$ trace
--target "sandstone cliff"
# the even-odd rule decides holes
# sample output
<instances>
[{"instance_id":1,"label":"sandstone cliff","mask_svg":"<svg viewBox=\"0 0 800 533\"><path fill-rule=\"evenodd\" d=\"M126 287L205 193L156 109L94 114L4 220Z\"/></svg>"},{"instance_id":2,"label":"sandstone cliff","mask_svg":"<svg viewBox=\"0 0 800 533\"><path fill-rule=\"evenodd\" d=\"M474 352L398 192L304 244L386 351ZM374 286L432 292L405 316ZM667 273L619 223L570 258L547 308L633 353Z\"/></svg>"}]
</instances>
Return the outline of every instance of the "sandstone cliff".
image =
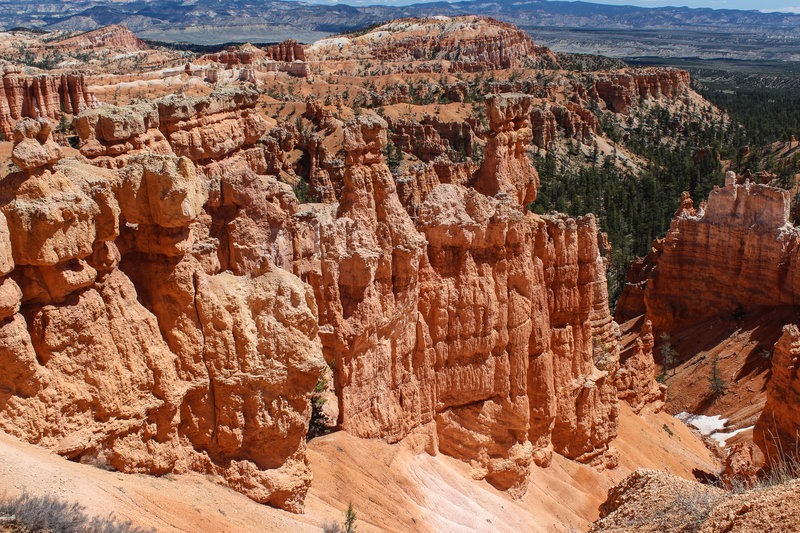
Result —
<instances>
[{"instance_id":1,"label":"sandstone cliff","mask_svg":"<svg viewBox=\"0 0 800 533\"><path fill-rule=\"evenodd\" d=\"M594 85L594 91L606 104L613 111L621 113L628 113L633 102L640 97L646 99L657 99L673 97L682 93L690 88L690 76L688 71L675 69L649 68L651 69L637 69L626 72L618 72L599 74Z\"/></svg>"},{"instance_id":2,"label":"sandstone cliff","mask_svg":"<svg viewBox=\"0 0 800 533\"><path fill-rule=\"evenodd\" d=\"M82 74L69 74L30 76L22 74L13 67L7 66L2 74L2 93L0 93L0 131L7 140L11 139L16 121L25 117L35 118L44 117L58 120L63 114L77 114L87 109L98 105L97 101L87 88Z\"/></svg>"},{"instance_id":3,"label":"sandstone cliff","mask_svg":"<svg viewBox=\"0 0 800 533\"><path fill-rule=\"evenodd\" d=\"M461 17L435 17L424 19L398 19L382 25L363 35L318 41L305 52L310 59L327 60L368 55L382 61L404 63L400 68L408 72L433 72L431 61L443 62L449 72L478 72L487 70L504 69L539 64L557 68L558 62L554 54L545 47L535 45L528 34L511 24L498 21L488 17L465 16Z\"/></svg>"},{"instance_id":4,"label":"sandstone cliff","mask_svg":"<svg viewBox=\"0 0 800 533\"><path fill-rule=\"evenodd\" d=\"M492 199L458 183L433 186L418 209L416 225L401 206L391 174L379 155L386 141L386 124L378 118L361 118L345 131L345 149L347 153L345 180L339 205L322 206L298 216L309 229L294 270L313 286L320 306L320 330L326 354L333 359L342 428L362 437L379 437L392 442L418 434L428 446L472 463L475 476L518 494L525 492L530 464L548 465L553 451L584 462L613 465L616 457L608 445L616 433L617 403L614 375L617 367L617 329L608 312L604 259L599 255L597 227L593 218L540 217L524 213L517 200L535 192L534 172L524 153L524 137L518 117L527 115L516 95L488 99L498 137L495 163L510 193ZM610 349L599 358L593 351L594 341L606 343ZM509 169L515 169L524 179L513 179Z\"/></svg>"},{"instance_id":5,"label":"sandstone cliff","mask_svg":"<svg viewBox=\"0 0 800 533\"><path fill-rule=\"evenodd\" d=\"M144 50L149 48L144 42L137 38L133 32L123 25L112 25L85 32L70 38L57 40L49 44L49 46L60 48L78 48L82 49L91 48L109 47L115 49L133 51Z\"/></svg>"},{"instance_id":6,"label":"sandstone cliff","mask_svg":"<svg viewBox=\"0 0 800 533\"><path fill-rule=\"evenodd\" d=\"M782 335L775 346L771 361L772 375L767 388L767 401L753 431L753 439L765 454L768 468L778 467L782 461L797 461L800 456L798 448L798 440L800 433L800 418L797 411L800 406L800 376L798 376L798 358L800 354L800 332L795 324L789 324L784 327Z\"/></svg>"},{"instance_id":7,"label":"sandstone cliff","mask_svg":"<svg viewBox=\"0 0 800 533\"><path fill-rule=\"evenodd\" d=\"M70 160L58 161L60 153L50 138L51 124L24 118L15 129L14 161L24 170L5 179L2 192L2 317L0 341L4 372L0 389L0 428L80 461L106 465L122 471L160 474L193 470L206 473L258 501L299 512L311 479L305 455L305 440L310 414L310 395L324 366L317 331L317 307L310 289L294 276L271 265L263 253L255 263L236 262L237 274L227 272L231 256L212 233L226 222L205 211L213 181L203 175L189 158L149 153L130 156L123 171L110 171ZM243 179L228 175L221 186L223 197L216 205L234 205L236 198L229 198L230 180ZM240 233L231 230L223 240L235 251ZM257 182L262 191L272 184ZM234 184L240 194L248 188Z\"/></svg>"},{"instance_id":8,"label":"sandstone cliff","mask_svg":"<svg viewBox=\"0 0 800 533\"><path fill-rule=\"evenodd\" d=\"M130 156L144 153L173 154L187 157L197 164L206 177L218 177L224 172L230 173L249 169L260 174L266 173L267 167L264 151L254 146L267 130L267 123L255 110L258 94L255 89L222 87L207 96L191 98L168 96L152 102L122 106L103 106L81 114L75 121L75 127L81 141L80 150L93 164L110 168L122 168Z\"/></svg>"},{"instance_id":9,"label":"sandstone cliff","mask_svg":"<svg viewBox=\"0 0 800 533\"><path fill-rule=\"evenodd\" d=\"M696 210L687 192L665 238L655 244L647 258L632 265L628 282L618 307L618 316L624 318L642 309L642 300L655 330L659 332L675 332L686 326L717 315L730 314L739 309L745 311L762 306L794 305L800 301L800 288L793 273L797 268L799 230L789 221L790 199L787 191L762 185L748 183L743 185L733 184L712 190L707 203ZM626 311L631 306L635 311Z\"/></svg>"}]
</instances>

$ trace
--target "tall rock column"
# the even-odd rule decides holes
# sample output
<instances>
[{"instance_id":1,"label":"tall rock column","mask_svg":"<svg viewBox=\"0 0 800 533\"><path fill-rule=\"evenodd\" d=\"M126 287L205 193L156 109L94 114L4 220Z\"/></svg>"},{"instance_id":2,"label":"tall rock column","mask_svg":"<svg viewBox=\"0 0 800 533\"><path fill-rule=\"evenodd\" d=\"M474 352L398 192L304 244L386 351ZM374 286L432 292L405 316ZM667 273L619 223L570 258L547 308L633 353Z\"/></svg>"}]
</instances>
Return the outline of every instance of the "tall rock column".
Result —
<instances>
[{"instance_id":1,"label":"tall rock column","mask_svg":"<svg viewBox=\"0 0 800 533\"><path fill-rule=\"evenodd\" d=\"M528 158L527 151L532 139L532 133L530 120L533 98L529 95L514 93L505 93L496 95L486 95L485 102L489 124L484 162L473 178L474 188L487 196L494 196L499 193L509 194L522 207L535 200L539 184L539 176Z\"/></svg>"}]
</instances>

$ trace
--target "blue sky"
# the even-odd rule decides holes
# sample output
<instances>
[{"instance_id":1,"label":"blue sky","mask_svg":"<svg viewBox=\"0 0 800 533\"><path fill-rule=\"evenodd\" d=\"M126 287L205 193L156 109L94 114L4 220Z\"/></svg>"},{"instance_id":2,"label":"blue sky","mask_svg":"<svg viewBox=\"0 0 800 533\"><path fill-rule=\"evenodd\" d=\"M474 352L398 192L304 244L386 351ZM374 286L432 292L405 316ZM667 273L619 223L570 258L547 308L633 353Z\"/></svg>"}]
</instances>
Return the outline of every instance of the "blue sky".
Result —
<instances>
[{"instance_id":1,"label":"blue sky","mask_svg":"<svg viewBox=\"0 0 800 533\"><path fill-rule=\"evenodd\" d=\"M757 2L753 0L601 0L583 0L601 4L616 5L632 5L644 7L681 6L698 8L702 7L718 9L733 9L769 11L777 11L800 14L800 0L761 0ZM377 4L388 5L404 5L428 1L442 1L440 0L304 0L313 3L323 3L330 4L341 3L353 5L373 5Z\"/></svg>"}]
</instances>

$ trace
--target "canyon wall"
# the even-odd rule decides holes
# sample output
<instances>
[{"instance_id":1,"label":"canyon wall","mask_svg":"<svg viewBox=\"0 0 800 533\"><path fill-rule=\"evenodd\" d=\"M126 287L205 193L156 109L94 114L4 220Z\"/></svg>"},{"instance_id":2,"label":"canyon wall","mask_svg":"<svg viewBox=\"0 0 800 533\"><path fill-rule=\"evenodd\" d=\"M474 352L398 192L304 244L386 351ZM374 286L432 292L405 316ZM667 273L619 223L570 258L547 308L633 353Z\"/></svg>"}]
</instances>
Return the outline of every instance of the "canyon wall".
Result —
<instances>
[{"instance_id":1,"label":"canyon wall","mask_svg":"<svg viewBox=\"0 0 800 533\"><path fill-rule=\"evenodd\" d=\"M524 493L531 463L547 466L553 451L587 463L613 465L617 458L608 445L616 433L617 391L614 382L618 354L617 329L609 314L605 281L605 261L599 254L597 227L594 218L540 217L524 211L519 202L535 195L535 172L525 154L525 142L530 136L526 95L502 95L487 99L495 140L487 146L487 167L476 172L475 181L487 180L496 189L497 197L486 196L463 184L441 183L430 188L413 221L400 202L394 181L380 154L387 141L385 121L375 117L361 117L345 131L346 171L340 204L312 208L301 216L307 237L295 259L295 271L314 288L320 308L320 333L326 356L334 368L341 428L359 436L396 441L416 434L432 448L470 462L475 476L516 494ZM593 344L606 343L609 352L597 355Z\"/></svg>"},{"instance_id":2,"label":"canyon wall","mask_svg":"<svg viewBox=\"0 0 800 533\"><path fill-rule=\"evenodd\" d=\"M328 361L338 402L337 427L358 436L395 442L405 439L469 462L475 476L515 495L524 494L531 465L548 466L553 453L602 467L614 467L618 409L619 330L609 313L602 243L594 217L537 216L522 207L535 197L538 179L525 151L531 138L529 96L504 93L486 98L490 127L483 166L434 171L411 217L382 154L389 127L380 117L362 115L343 129L344 162L338 202L300 206L290 186L269 175L270 148L282 144L280 131L270 133L273 143L255 144L266 133L266 121L254 110L254 90L223 88L203 98L170 97L150 103L86 111L75 120L86 163L62 158L45 121L24 120L16 127L14 157L22 171L5 180L1 207L8 230L1 226L0 297L0 356L9 372L0 379L0 428L79 461L106 464L125 472L203 472L260 502L300 512L311 478L305 455L311 394ZM623 380L641 404L649 381Z\"/></svg>"},{"instance_id":3,"label":"canyon wall","mask_svg":"<svg viewBox=\"0 0 800 533\"><path fill-rule=\"evenodd\" d=\"M120 50L136 51L148 49L150 47L134 35L135 34L123 25L112 25L85 32L70 38L58 40L48 44L52 47L59 48L78 48L82 49L108 47Z\"/></svg>"},{"instance_id":4,"label":"canyon wall","mask_svg":"<svg viewBox=\"0 0 800 533\"><path fill-rule=\"evenodd\" d=\"M6 66L2 74L2 93L0 93L0 131L7 140L11 140L16 121L25 117L35 118L44 117L58 120L64 114L77 114L87 109L98 105L97 100L89 91L82 74L71 74L31 76L23 74L14 67Z\"/></svg>"},{"instance_id":5,"label":"canyon wall","mask_svg":"<svg viewBox=\"0 0 800 533\"><path fill-rule=\"evenodd\" d=\"M784 326L782 335L775 345L771 360L772 375L767 387L766 403L753 431L754 442L760 447L766 457L767 468L781 467L780 463L785 460L791 463L800 459L800 450L797 443L800 438L800 376L798 370L800 363L800 331L795 323Z\"/></svg>"},{"instance_id":6,"label":"canyon wall","mask_svg":"<svg viewBox=\"0 0 800 533\"><path fill-rule=\"evenodd\" d=\"M722 317L735 323L752 312L763 313L781 306L785 314L800 302L800 279L796 274L800 268L800 230L790 220L791 201L789 191L741 180L729 171L726 186L712 190L707 201L696 209L688 193L684 193L678 210L665 237L656 241L649 255L633 262L628 273L628 281L617 305L617 319L622 321L645 312L655 331L674 334L715 317ZM788 324L771 352L771 374L766 391L766 403L753 431L753 438L770 462L797 455L796 445L800 422L796 414L800 401L800 387L796 372L800 338L796 324Z\"/></svg>"},{"instance_id":7,"label":"canyon wall","mask_svg":"<svg viewBox=\"0 0 800 533\"><path fill-rule=\"evenodd\" d=\"M733 184L712 190L706 203L695 209L688 193L684 193L681 204L664 239L657 241L648 257L632 265L628 282L618 305L618 318L625 318L645 308L656 332L673 332L716 315L731 314L738 309L748 310L763 306L795 305L800 302L800 278L794 275L798 268L800 230L790 222L790 197L788 191L759 184L747 183L743 185Z\"/></svg>"}]
</instances>

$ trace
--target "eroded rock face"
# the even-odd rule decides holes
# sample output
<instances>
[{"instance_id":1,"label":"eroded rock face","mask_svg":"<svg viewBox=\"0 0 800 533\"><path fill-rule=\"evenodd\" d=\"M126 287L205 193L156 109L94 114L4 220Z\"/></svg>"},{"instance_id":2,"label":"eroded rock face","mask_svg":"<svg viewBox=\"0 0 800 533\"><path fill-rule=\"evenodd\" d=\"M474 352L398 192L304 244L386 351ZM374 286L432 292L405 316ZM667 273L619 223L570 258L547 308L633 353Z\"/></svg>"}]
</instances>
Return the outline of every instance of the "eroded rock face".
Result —
<instances>
[{"instance_id":1,"label":"eroded rock face","mask_svg":"<svg viewBox=\"0 0 800 533\"><path fill-rule=\"evenodd\" d=\"M762 185L748 183L717 188L710 193L707 205L695 210L687 193L663 242L656 243L652 252L642 263L633 266L639 274L629 272L631 286L619 301L623 306L618 313L624 317L633 313L625 310L631 304L639 312L642 302L634 294L643 294L648 317L657 332L675 332L686 326L717 315L731 314L737 309L747 310L762 306L795 305L800 294L796 278L789 274L797 269L798 229L789 222L790 199L787 191Z\"/></svg>"},{"instance_id":2,"label":"eroded rock face","mask_svg":"<svg viewBox=\"0 0 800 533\"><path fill-rule=\"evenodd\" d=\"M488 95L485 100L490 130L487 134L484 162L474 178L474 188L487 196L494 196L500 193L510 195L516 203L523 206L535 200L539 183L539 176L528 159L527 150L532 137L530 117L533 100L530 96L517 93L505 93L498 95Z\"/></svg>"},{"instance_id":3,"label":"eroded rock face","mask_svg":"<svg viewBox=\"0 0 800 533\"><path fill-rule=\"evenodd\" d=\"M767 401L753 431L754 442L761 448L766 458L768 468L775 466L782 460L796 460L798 456L797 441L800 424L798 409L800 405L800 377L797 372L800 358L800 331L795 324L784 325L782 336L775 345L772 357L772 375L767 388Z\"/></svg>"},{"instance_id":4,"label":"eroded rock face","mask_svg":"<svg viewBox=\"0 0 800 533\"><path fill-rule=\"evenodd\" d=\"M631 349L621 354L620 361L620 367L616 374L616 383L619 398L626 401L637 413L646 408L656 411L663 407L666 400L666 388L660 385L655 378L655 364L652 351L654 344L652 325L650 320L642 318L643 323Z\"/></svg>"},{"instance_id":5,"label":"eroded rock face","mask_svg":"<svg viewBox=\"0 0 800 533\"><path fill-rule=\"evenodd\" d=\"M651 68L649 69L637 69L625 72L611 72L599 76L595 83L594 90L610 109L616 112L627 114L630 110L633 102L636 98L653 99L668 98L680 94L688 89L690 85L690 76L688 71L675 69Z\"/></svg>"},{"instance_id":6,"label":"eroded rock face","mask_svg":"<svg viewBox=\"0 0 800 533\"><path fill-rule=\"evenodd\" d=\"M0 131L7 140L11 140L16 122L23 117L59 119L64 114L77 114L87 109L99 105L96 99L89 91L82 74L73 74L30 76L22 74L8 65L2 75L2 92L0 92Z\"/></svg>"},{"instance_id":7,"label":"eroded rock face","mask_svg":"<svg viewBox=\"0 0 800 533\"><path fill-rule=\"evenodd\" d=\"M438 184L426 193L414 223L398 199L395 182L379 154L386 141L385 123L377 117L362 117L345 130L346 172L340 205L318 207L297 215L308 233L294 267L314 288L320 307L320 330L326 353L334 357L336 391L340 401L340 427L359 436L382 438L392 442L423 431L433 447L473 464L474 475L514 494L524 494L531 462L547 466L553 451L584 462L613 465L616 459L608 444L616 433L617 403L614 376L618 364L617 329L608 312L604 262L599 252L594 218L540 217L524 213L512 194L490 198L462 184ZM593 339L600 339L611 347L605 357L594 359Z\"/></svg>"},{"instance_id":8,"label":"eroded rock face","mask_svg":"<svg viewBox=\"0 0 800 533\"><path fill-rule=\"evenodd\" d=\"M318 334L317 305L310 288L293 275L270 264L270 248L254 256L230 251L244 249L263 234L231 230L211 235L227 225L247 225L249 215L273 224L256 200L274 183L244 184L227 175L208 202L214 180L205 176L188 157L147 152L127 156L122 171L104 169L71 160L59 160L50 135L52 124L25 118L15 128L15 160L24 171L7 177L0 188L0 326L0 429L76 460L108 465L121 471L159 474L199 470L258 501L299 512L312 477L305 457L305 438L311 413L310 396L324 366ZM105 128L102 113L92 127L107 141L129 139L147 129L143 123L115 113ZM237 203L247 209L229 211Z\"/></svg>"},{"instance_id":9,"label":"eroded rock face","mask_svg":"<svg viewBox=\"0 0 800 533\"><path fill-rule=\"evenodd\" d=\"M78 459L104 461L123 471L159 473L193 470L208 473L258 501L298 511L310 481L304 445L311 410L309 398L328 358L338 403L338 427L359 436L396 442L412 436L433 454L437 449L472 464L474 476L519 496L525 492L531 463L548 466L553 452L586 463L614 467L618 402L619 329L609 314L605 270L595 217L536 216L522 208L535 197L538 180L526 154L530 137L530 96L505 94L487 97L490 125L483 167L428 162L406 188L382 160L388 126L382 118L362 114L342 131L344 157L337 203L300 205L291 189L248 155L265 130L249 91L182 99L172 97L145 108L105 108L78 118L80 136L108 150L90 160L108 168L30 156L30 169L7 180L2 207L9 231L0 235L0 315L0 357L9 362L9 395L0 398L0 423L4 429ZM133 140L157 131L164 137L163 153L136 147ZM271 143L289 151L300 138L287 132L270 135ZM65 414L58 424L38 421L34 413L49 407ZM19 133L45 147L42 127L28 124ZM107 385L108 368L132 367ZM72 361L87 362L79 378L68 373ZM109 147L132 144L113 157ZM82 406L77 415L67 408L77 401Z\"/></svg>"},{"instance_id":10,"label":"eroded rock face","mask_svg":"<svg viewBox=\"0 0 800 533\"><path fill-rule=\"evenodd\" d=\"M59 48L93 48L110 47L115 49L135 51L148 49L149 47L124 25L110 25L94 30L86 32L71 38L56 41L51 46Z\"/></svg>"},{"instance_id":11,"label":"eroded rock face","mask_svg":"<svg viewBox=\"0 0 800 533\"><path fill-rule=\"evenodd\" d=\"M154 102L121 106L105 106L83 113L75 119L75 124L81 143L80 151L94 164L111 168L123 168L129 156L144 153L173 154L186 157L196 163L201 173L217 180L222 174L240 172L248 169L263 175L268 169L264 151L254 145L266 133L268 124L255 110L258 94L254 89L223 87L204 97L188 98L176 96L165 97Z\"/></svg>"},{"instance_id":12,"label":"eroded rock face","mask_svg":"<svg viewBox=\"0 0 800 533\"><path fill-rule=\"evenodd\" d=\"M393 21L375 30L390 32L390 36L370 45L374 55L381 60L393 60L446 59L450 61L449 71L475 72L491 69L516 67L538 57L545 58L550 64L558 64L555 56L547 48L535 46L528 35L511 24L500 22L490 18L474 17L460 17L442 20L428 19L423 22L413 19Z\"/></svg>"}]
</instances>

